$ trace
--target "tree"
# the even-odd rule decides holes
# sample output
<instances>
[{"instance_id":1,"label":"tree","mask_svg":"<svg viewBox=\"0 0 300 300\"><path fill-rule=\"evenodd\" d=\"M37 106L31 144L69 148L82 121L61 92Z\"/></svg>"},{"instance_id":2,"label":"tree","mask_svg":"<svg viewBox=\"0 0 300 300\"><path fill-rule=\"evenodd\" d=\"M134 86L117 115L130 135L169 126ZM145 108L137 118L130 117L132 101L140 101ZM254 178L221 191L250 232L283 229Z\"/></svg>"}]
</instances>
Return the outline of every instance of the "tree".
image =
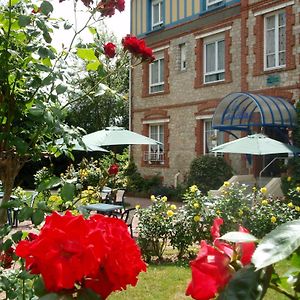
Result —
<instances>
[{"instance_id":1,"label":"tree","mask_svg":"<svg viewBox=\"0 0 300 300\"><path fill-rule=\"evenodd\" d=\"M124 54L118 55L112 60L107 57L105 63L100 70L86 72L83 77L81 72L74 72L74 75L78 74L76 79L73 80L73 85L79 88L69 93L70 105L68 109L68 113L67 122L74 126L79 126L83 128L88 132L92 132L110 126L120 126L128 128L129 122L128 92L129 82L129 56ZM96 28L93 28L94 38L94 42L87 45L81 45L81 47L95 48L98 53L101 49L108 41L116 41L115 35L110 36L104 33L100 35ZM75 101L72 104L72 100L80 98L80 94L84 94L84 101ZM104 68L107 76L102 78ZM95 89L94 93L87 92ZM120 44L117 49L121 49ZM105 88L102 87L105 83Z\"/></svg>"}]
</instances>

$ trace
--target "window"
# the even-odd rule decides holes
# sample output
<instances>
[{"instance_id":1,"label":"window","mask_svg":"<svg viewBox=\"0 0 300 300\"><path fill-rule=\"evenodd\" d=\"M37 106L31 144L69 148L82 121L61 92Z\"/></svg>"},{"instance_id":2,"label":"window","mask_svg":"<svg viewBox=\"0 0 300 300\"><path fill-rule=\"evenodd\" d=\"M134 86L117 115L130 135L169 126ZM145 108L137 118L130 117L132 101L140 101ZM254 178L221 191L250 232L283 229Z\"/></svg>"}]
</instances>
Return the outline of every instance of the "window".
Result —
<instances>
[{"instance_id":1,"label":"window","mask_svg":"<svg viewBox=\"0 0 300 300\"><path fill-rule=\"evenodd\" d=\"M269 15L265 17L265 48L265 69L269 69L273 68L284 67L286 63L286 13L281 11L275 14Z\"/></svg>"},{"instance_id":2,"label":"window","mask_svg":"<svg viewBox=\"0 0 300 300\"><path fill-rule=\"evenodd\" d=\"M149 151L148 160L151 161L164 161L164 144L163 146L164 140L164 125L160 124L161 125L149 125L149 137L162 143L163 144L157 145L149 145Z\"/></svg>"},{"instance_id":3,"label":"window","mask_svg":"<svg viewBox=\"0 0 300 300\"><path fill-rule=\"evenodd\" d=\"M152 29L156 29L162 26L163 22L162 6L163 2L162 0L153 0L151 4L152 6Z\"/></svg>"},{"instance_id":4,"label":"window","mask_svg":"<svg viewBox=\"0 0 300 300\"><path fill-rule=\"evenodd\" d=\"M150 94L164 91L164 58L162 57L157 57L157 58L154 62L150 64L150 69L149 67L150 73L149 79L150 81L149 88L149 92Z\"/></svg>"},{"instance_id":5,"label":"window","mask_svg":"<svg viewBox=\"0 0 300 300\"><path fill-rule=\"evenodd\" d=\"M216 146L224 143L224 134L223 132L212 128L212 120L210 119L206 120L204 120L204 154L212 154L210 151Z\"/></svg>"},{"instance_id":6,"label":"window","mask_svg":"<svg viewBox=\"0 0 300 300\"><path fill-rule=\"evenodd\" d=\"M208 9L211 5L212 6L216 4L219 4L223 2L223 0L208 0L206 1L207 7Z\"/></svg>"},{"instance_id":7,"label":"window","mask_svg":"<svg viewBox=\"0 0 300 300\"><path fill-rule=\"evenodd\" d=\"M184 43L179 45L180 57L180 69L181 71L186 70L186 44Z\"/></svg>"},{"instance_id":8,"label":"window","mask_svg":"<svg viewBox=\"0 0 300 300\"><path fill-rule=\"evenodd\" d=\"M208 40L204 42L204 82L207 83L221 81L225 81L225 41L223 36L219 38L214 40Z\"/></svg>"}]
</instances>

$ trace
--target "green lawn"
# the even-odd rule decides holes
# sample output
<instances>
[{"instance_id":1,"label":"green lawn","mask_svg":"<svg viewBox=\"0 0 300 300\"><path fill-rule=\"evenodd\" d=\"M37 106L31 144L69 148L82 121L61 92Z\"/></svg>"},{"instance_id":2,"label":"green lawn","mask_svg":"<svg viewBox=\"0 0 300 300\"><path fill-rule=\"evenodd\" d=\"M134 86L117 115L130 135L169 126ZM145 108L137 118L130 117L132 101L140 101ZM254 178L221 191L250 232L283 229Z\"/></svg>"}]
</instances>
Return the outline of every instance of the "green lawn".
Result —
<instances>
[{"instance_id":1,"label":"green lawn","mask_svg":"<svg viewBox=\"0 0 300 300\"><path fill-rule=\"evenodd\" d=\"M147 271L148 272L140 274L138 283L136 287L130 287L125 291L113 293L108 299L113 300L172 300L191 299L193 298L185 296L185 290L191 278L190 268L186 266L171 265L169 264L156 265L150 264ZM264 299L267 300L285 300L289 298L280 295L276 292L269 290ZM282 270L287 269L283 266L280 266Z\"/></svg>"}]
</instances>

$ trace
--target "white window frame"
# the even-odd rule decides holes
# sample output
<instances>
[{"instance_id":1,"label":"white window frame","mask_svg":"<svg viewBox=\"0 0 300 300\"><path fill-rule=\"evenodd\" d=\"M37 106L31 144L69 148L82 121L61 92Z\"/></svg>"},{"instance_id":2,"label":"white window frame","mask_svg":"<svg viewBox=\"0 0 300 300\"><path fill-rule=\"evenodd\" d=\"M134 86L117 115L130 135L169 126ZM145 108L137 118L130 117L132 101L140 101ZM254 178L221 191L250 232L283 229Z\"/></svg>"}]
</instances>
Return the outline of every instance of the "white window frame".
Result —
<instances>
[{"instance_id":1,"label":"white window frame","mask_svg":"<svg viewBox=\"0 0 300 300\"><path fill-rule=\"evenodd\" d=\"M152 30L156 28L159 28L163 23L163 0L153 0L151 3L151 24ZM159 21L156 23L154 23L154 6L155 6L158 5L159 17Z\"/></svg>"},{"instance_id":2,"label":"white window frame","mask_svg":"<svg viewBox=\"0 0 300 300\"><path fill-rule=\"evenodd\" d=\"M162 73L163 77L162 75L163 78L160 78L161 70L161 65L160 61L163 61L163 69L164 67L164 55L156 55L156 59L149 65L149 94L153 94L163 92L164 90L164 72ZM154 63L155 63L158 62L158 77L159 81L157 83L153 83L151 82L152 78L152 67ZM162 86L162 89L158 91L154 91L154 93L151 89L152 87L156 87L157 86Z\"/></svg>"},{"instance_id":3,"label":"white window frame","mask_svg":"<svg viewBox=\"0 0 300 300\"><path fill-rule=\"evenodd\" d=\"M206 5L208 9L209 7L218 3L223 2L223 0L206 0Z\"/></svg>"},{"instance_id":4,"label":"white window frame","mask_svg":"<svg viewBox=\"0 0 300 300\"><path fill-rule=\"evenodd\" d=\"M164 129L165 123L153 123L149 124L149 137L154 139L163 144L155 145L149 145L149 155L150 161L159 161L163 162L165 160L160 158L163 157L164 157L164 137L165 139L164 133ZM151 135L151 129L152 127L156 127L157 128L157 132L156 133L157 137L160 137L160 132L162 132L162 140L156 139ZM155 153L151 150L155 147L157 149Z\"/></svg>"},{"instance_id":5,"label":"white window frame","mask_svg":"<svg viewBox=\"0 0 300 300\"><path fill-rule=\"evenodd\" d=\"M212 123L212 118L206 118L204 119L203 120L203 154L205 155L209 155L218 156L221 154L211 152L207 152L206 150L207 140L207 124L208 122ZM216 136L216 144L212 147L218 146L218 135L220 132L220 131L216 129L212 129L211 131L213 131L215 136ZM224 135L223 138L224 140ZM223 139L223 141L222 144L224 141Z\"/></svg>"},{"instance_id":6,"label":"white window frame","mask_svg":"<svg viewBox=\"0 0 300 300\"><path fill-rule=\"evenodd\" d=\"M186 70L186 43L183 43L179 45L180 59L180 70L182 71Z\"/></svg>"},{"instance_id":7,"label":"white window frame","mask_svg":"<svg viewBox=\"0 0 300 300\"><path fill-rule=\"evenodd\" d=\"M275 69L282 68L286 67L286 55L285 58L285 64L280 65L279 62L279 54L283 52L286 54L286 44L284 51L279 51L279 16L281 13L285 13L284 9L279 11L273 12L264 16L264 70L270 70ZM267 65L267 55L266 51L267 45L267 21L266 23L267 18L275 16L275 24L274 28L275 32L275 42L274 40L275 46L275 53L274 51L275 59L275 66L269 67ZM286 30L286 27L286 22L284 26ZM286 33L286 31L285 30L285 35Z\"/></svg>"},{"instance_id":8,"label":"white window frame","mask_svg":"<svg viewBox=\"0 0 300 300\"><path fill-rule=\"evenodd\" d=\"M225 44L225 36L223 35L216 35L218 36L211 37L204 39L203 49L204 69L204 83L207 84L216 82L220 82L225 81L225 63L226 65L225 58L225 51L226 53ZM208 44L212 44L213 42L215 45L215 70L211 72L206 72L206 47ZM219 41L224 41L224 69L218 69L218 42L221 42ZM219 73L224 73L224 79L217 80L213 81L206 81L206 76L218 74L221 74Z\"/></svg>"}]
</instances>

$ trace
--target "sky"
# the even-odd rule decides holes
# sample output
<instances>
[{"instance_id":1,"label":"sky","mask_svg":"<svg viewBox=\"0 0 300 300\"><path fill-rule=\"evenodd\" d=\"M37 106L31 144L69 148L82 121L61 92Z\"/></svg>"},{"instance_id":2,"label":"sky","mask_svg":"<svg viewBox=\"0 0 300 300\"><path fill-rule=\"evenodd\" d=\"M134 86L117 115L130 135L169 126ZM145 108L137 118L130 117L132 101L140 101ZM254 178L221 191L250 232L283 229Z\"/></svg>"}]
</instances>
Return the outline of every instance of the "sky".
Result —
<instances>
[{"instance_id":1,"label":"sky","mask_svg":"<svg viewBox=\"0 0 300 300\"><path fill-rule=\"evenodd\" d=\"M125 11L120 12L116 10L116 14L109 18L107 16L104 21L110 33L112 31L119 41L126 35L130 33L130 0L125 0ZM52 2L54 9L53 15L56 17L61 17L73 24L75 19L74 16L73 4L73 0L67 0L60 3L59 4L58 0ZM78 12L77 15L77 19L78 29L82 28L82 27L90 15L85 6L79 0L77 3ZM68 46L73 36L72 32L68 31L64 33L60 32L55 35L54 42L55 46L59 46L63 43ZM91 34L86 30L81 34L81 38L85 41L91 41Z\"/></svg>"}]
</instances>

